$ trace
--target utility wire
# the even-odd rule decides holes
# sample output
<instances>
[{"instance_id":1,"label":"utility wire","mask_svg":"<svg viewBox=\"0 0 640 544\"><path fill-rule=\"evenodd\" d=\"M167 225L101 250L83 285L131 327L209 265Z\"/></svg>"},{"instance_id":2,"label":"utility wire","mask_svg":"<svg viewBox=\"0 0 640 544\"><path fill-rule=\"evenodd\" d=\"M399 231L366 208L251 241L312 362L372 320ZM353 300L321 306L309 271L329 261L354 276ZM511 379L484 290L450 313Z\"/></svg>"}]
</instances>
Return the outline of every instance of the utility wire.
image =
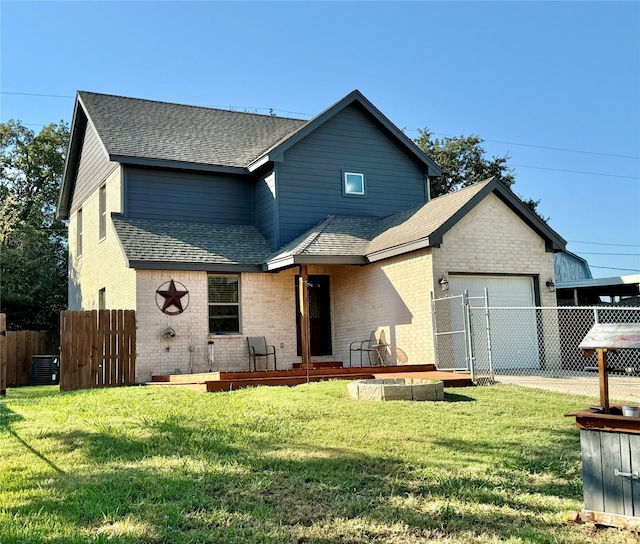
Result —
<instances>
[{"instance_id":1,"label":"utility wire","mask_svg":"<svg viewBox=\"0 0 640 544\"><path fill-rule=\"evenodd\" d=\"M605 269L623 271L640 272L640 269L617 268L611 267L597 266L593 265L589 265L590 268L594 268Z\"/></svg>"},{"instance_id":2,"label":"utility wire","mask_svg":"<svg viewBox=\"0 0 640 544\"><path fill-rule=\"evenodd\" d=\"M634 244L623 244L603 243L586 241L568 240L567 239L568 242L595 245L611 246L628 247L640 247L640 245Z\"/></svg>"},{"instance_id":3,"label":"utility wire","mask_svg":"<svg viewBox=\"0 0 640 544\"><path fill-rule=\"evenodd\" d=\"M581 254L586 255L598 255L619 256L640 256L640 253L630 253L632 254L626 253L609 253L589 252L582 252L581 250Z\"/></svg>"},{"instance_id":4,"label":"utility wire","mask_svg":"<svg viewBox=\"0 0 640 544\"><path fill-rule=\"evenodd\" d=\"M640 177L634 176L629 176L601 173L561 169L544 167L521 165L512 164L508 167L526 168L543 170L554 171L569 173L575 173L579 174L600 176L620 178L627 179L640 180Z\"/></svg>"},{"instance_id":5,"label":"utility wire","mask_svg":"<svg viewBox=\"0 0 640 544\"><path fill-rule=\"evenodd\" d=\"M634 156L588 151L531 144L481 138L483 141L508 145L513 145L543 149L566 152L621 158L640 160L640 156ZM311 118L313 114L292 111L275 108L255 107L244 107L213 105L205 105L200 107L209 107L221 109L244 110L269 111L277 111L289 114L303 116ZM0 91L1 94L20 96L25 96L72 99L76 96L38 93L28 93L20 92ZM449 137L458 137L453 135L441 133L433 132L434 135ZM419 133L419 129L406 129L408 132ZM31 124L36 125L36 123Z\"/></svg>"}]
</instances>

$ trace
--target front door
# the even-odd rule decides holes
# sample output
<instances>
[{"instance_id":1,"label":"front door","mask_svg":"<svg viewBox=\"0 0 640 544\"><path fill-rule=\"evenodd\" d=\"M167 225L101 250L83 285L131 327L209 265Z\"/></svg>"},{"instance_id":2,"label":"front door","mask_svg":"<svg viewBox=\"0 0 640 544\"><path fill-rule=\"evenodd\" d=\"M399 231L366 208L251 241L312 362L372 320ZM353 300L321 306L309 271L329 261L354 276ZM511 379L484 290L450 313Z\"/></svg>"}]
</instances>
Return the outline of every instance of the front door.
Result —
<instances>
[{"instance_id":1,"label":"front door","mask_svg":"<svg viewBox=\"0 0 640 544\"><path fill-rule=\"evenodd\" d=\"M332 355L331 330L330 297L330 284L328 275L308 275L308 290L310 327L310 356L317 356ZM300 309L299 293L298 288L299 276L296 276L295 285L297 316L297 354L301 355Z\"/></svg>"}]
</instances>

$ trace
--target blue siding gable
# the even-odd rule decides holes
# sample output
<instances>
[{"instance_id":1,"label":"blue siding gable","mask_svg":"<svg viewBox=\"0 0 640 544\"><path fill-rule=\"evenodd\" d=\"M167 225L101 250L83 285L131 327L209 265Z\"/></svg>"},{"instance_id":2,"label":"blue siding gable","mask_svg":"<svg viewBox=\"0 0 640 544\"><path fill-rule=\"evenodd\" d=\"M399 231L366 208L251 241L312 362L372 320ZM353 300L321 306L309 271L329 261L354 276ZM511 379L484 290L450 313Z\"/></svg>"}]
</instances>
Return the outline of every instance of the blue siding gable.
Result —
<instances>
[{"instance_id":1,"label":"blue siding gable","mask_svg":"<svg viewBox=\"0 0 640 544\"><path fill-rule=\"evenodd\" d=\"M286 244L330 214L343 216L382 217L427 201L426 174L425 166L420 164L361 109L352 103L285 152L283 162L275 163L278 189L278 205L280 245ZM365 177L366 190L364 196L343 195L343 171L362 173Z\"/></svg>"},{"instance_id":2,"label":"blue siding gable","mask_svg":"<svg viewBox=\"0 0 640 544\"><path fill-rule=\"evenodd\" d=\"M259 176L255 184L254 193L255 225L260 231L268 242L272 249L277 249L279 245L278 218L277 195L276 177L274 171L270 171L265 174Z\"/></svg>"},{"instance_id":3,"label":"blue siding gable","mask_svg":"<svg viewBox=\"0 0 640 544\"><path fill-rule=\"evenodd\" d=\"M78 163L75 186L71 208L72 213L77 211L89 197L95 191L103 184L108 176L119 166L118 163L110 161L108 156L101 143L97 133L91 124L87 124L82 142L81 150Z\"/></svg>"},{"instance_id":4,"label":"blue siding gable","mask_svg":"<svg viewBox=\"0 0 640 544\"><path fill-rule=\"evenodd\" d=\"M190 172L160 169L125 167L126 202L125 207L125 215L131 218L184 221L219 224L252 225L254 221L253 200L253 183L248 177L219 174L202 174Z\"/></svg>"}]
</instances>

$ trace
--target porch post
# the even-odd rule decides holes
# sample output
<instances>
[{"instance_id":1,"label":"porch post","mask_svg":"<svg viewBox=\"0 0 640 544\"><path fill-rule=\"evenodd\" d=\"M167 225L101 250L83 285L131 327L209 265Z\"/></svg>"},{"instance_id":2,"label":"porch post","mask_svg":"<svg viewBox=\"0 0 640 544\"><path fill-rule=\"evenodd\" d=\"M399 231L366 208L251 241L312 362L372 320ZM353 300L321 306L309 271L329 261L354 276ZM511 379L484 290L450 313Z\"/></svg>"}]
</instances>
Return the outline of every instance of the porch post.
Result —
<instances>
[{"instance_id":1,"label":"porch post","mask_svg":"<svg viewBox=\"0 0 640 544\"><path fill-rule=\"evenodd\" d=\"M301 350L303 368L309 368L310 358L310 353L309 330L310 325L308 309L309 305L308 296L308 287L307 289L308 278L307 265L301 265L300 270L299 283L298 287L299 291L300 313Z\"/></svg>"}]
</instances>

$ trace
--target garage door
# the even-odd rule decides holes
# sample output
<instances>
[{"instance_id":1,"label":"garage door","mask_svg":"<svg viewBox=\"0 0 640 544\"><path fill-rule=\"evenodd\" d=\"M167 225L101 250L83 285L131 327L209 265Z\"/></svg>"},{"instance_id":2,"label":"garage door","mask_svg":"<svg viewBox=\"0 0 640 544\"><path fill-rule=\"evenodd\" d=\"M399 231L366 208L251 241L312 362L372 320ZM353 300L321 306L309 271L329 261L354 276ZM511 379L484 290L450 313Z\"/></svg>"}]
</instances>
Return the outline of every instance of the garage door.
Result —
<instances>
[{"instance_id":1,"label":"garage door","mask_svg":"<svg viewBox=\"0 0 640 544\"><path fill-rule=\"evenodd\" d=\"M493 309L489 311L489 323L491 343L491 358L494 371L503 371L523 369L536 369L540 367L538 336L533 278L516 276L454 276L449 277L450 295L462 294L466 290L470 297L484 297L484 289L488 290L489 307L515 307L524 309L507 310ZM471 325L475 327L486 327L486 317L484 320L475 312L479 319L473 319ZM474 342L474 351L477 355L488 347ZM479 331L475 338L486 338L486 334Z\"/></svg>"}]
</instances>

